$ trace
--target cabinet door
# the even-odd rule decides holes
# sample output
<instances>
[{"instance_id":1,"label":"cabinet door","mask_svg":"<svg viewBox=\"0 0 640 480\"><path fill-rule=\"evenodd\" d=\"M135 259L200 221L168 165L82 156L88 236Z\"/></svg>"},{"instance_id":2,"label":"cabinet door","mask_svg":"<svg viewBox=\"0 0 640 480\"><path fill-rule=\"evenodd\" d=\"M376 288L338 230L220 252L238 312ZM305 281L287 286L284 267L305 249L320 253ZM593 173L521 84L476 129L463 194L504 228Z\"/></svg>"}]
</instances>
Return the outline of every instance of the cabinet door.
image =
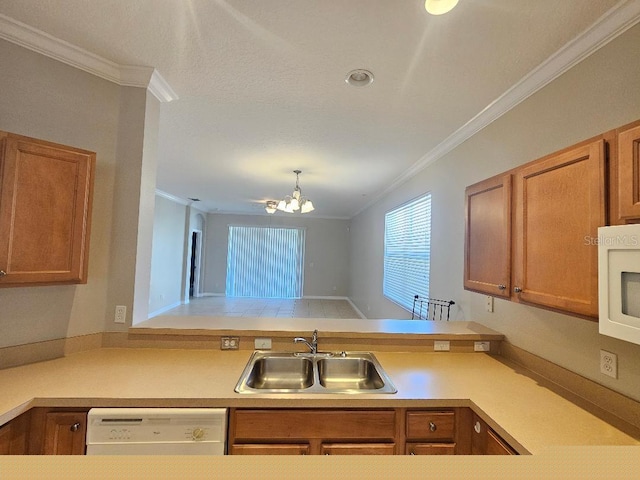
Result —
<instances>
[{"instance_id":1,"label":"cabinet door","mask_svg":"<svg viewBox=\"0 0 640 480\"><path fill-rule=\"evenodd\" d=\"M371 443L367 444L363 443L322 443L320 451L321 455L394 455L395 451L395 444L391 443Z\"/></svg>"},{"instance_id":2,"label":"cabinet door","mask_svg":"<svg viewBox=\"0 0 640 480\"><path fill-rule=\"evenodd\" d=\"M496 296L510 297L511 257L511 174L489 179L467 188L465 192L465 245L464 288Z\"/></svg>"},{"instance_id":3,"label":"cabinet door","mask_svg":"<svg viewBox=\"0 0 640 480\"><path fill-rule=\"evenodd\" d=\"M0 149L0 278L0 286L22 286L30 284L69 283L86 283L92 182L95 159L94 153L19 136L0 132L0 137L4 137Z\"/></svg>"},{"instance_id":4,"label":"cabinet door","mask_svg":"<svg viewBox=\"0 0 640 480\"><path fill-rule=\"evenodd\" d=\"M455 443L407 443L406 445L405 454L410 455L455 455Z\"/></svg>"},{"instance_id":5,"label":"cabinet door","mask_svg":"<svg viewBox=\"0 0 640 480\"><path fill-rule=\"evenodd\" d=\"M29 413L27 412L14 419L0 428L0 455L23 455L27 454L27 448L29 421Z\"/></svg>"},{"instance_id":6,"label":"cabinet door","mask_svg":"<svg viewBox=\"0 0 640 480\"><path fill-rule=\"evenodd\" d=\"M484 421L474 414L473 420L472 453L474 455L514 455L517 453L493 431Z\"/></svg>"},{"instance_id":7,"label":"cabinet door","mask_svg":"<svg viewBox=\"0 0 640 480\"><path fill-rule=\"evenodd\" d=\"M229 454L234 455L308 455L310 451L310 446L307 444L235 444L230 447Z\"/></svg>"},{"instance_id":8,"label":"cabinet door","mask_svg":"<svg viewBox=\"0 0 640 480\"><path fill-rule=\"evenodd\" d=\"M87 416L85 412L48 412L46 417L43 454L54 455L82 455L85 453L86 431L86 420Z\"/></svg>"},{"instance_id":9,"label":"cabinet door","mask_svg":"<svg viewBox=\"0 0 640 480\"><path fill-rule=\"evenodd\" d=\"M640 124L633 127L627 128L618 132L617 152L618 154L618 174L617 183L618 198L613 200L618 202L618 208L619 216L627 221L631 219L640 219Z\"/></svg>"},{"instance_id":10,"label":"cabinet door","mask_svg":"<svg viewBox=\"0 0 640 480\"><path fill-rule=\"evenodd\" d=\"M581 315L598 317L597 266L597 227L605 225L605 149L604 140L598 140L542 159L518 170L515 177L516 219L514 239L514 277L513 290L518 300Z\"/></svg>"}]
</instances>

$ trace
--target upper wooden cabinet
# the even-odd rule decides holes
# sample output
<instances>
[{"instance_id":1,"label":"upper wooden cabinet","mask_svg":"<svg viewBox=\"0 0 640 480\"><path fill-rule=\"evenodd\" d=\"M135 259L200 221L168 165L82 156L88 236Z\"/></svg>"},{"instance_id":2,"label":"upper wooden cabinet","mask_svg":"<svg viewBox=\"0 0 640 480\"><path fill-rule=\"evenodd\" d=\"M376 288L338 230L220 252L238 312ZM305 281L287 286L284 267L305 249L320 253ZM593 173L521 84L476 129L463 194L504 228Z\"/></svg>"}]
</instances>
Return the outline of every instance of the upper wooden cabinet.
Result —
<instances>
[{"instance_id":1,"label":"upper wooden cabinet","mask_svg":"<svg viewBox=\"0 0 640 480\"><path fill-rule=\"evenodd\" d=\"M605 173L605 141L601 139L543 158L516 171L514 191L515 200L513 293L522 301L582 315L598 317L598 306L597 248L591 240L597 237L597 228L606 224Z\"/></svg>"},{"instance_id":2,"label":"upper wooden cabinet","mask_svg":"<svg viewBox=\"0 0 640 480\"><path fill-rule=\"evenodd\" d=\"M10 287L34 285L83 283L87 282L88 256L92 192L95 163L95 153L0 131L0 287Z\"/></svg>"},{"instance_id":3,"label":"upper wooden cabinet","mask_svg":"<svg viewBox=\"0 0 640 480\"><path fill-rule=\"evenodd\" d=\"M511 278L511 175L507 174L488 179L475 185L468 187L465 192L466 215L464 279L464 287L470 289L496 296L509 297L510 293Z\"/></svg>"},{"instance_id":4,"label":"upper wooden cabinet","mask_svg":"<svg viewBox=\"0 0 640 480\"><path fill-rule=\"evenodd\" d=\"M613 223L637 223L640 219L640 122L633 123L617 130L617 150L616 161L612 166L612 191L618 193L612 197L612 208L617 214L612 215Z\"/></svg>"},{"instance_id":5,"label":"upper wooden cabinet","mask_svg":"<svg viewBox=\"0 0 640 480\"><path fill-rule=\"evenodd\" d=\"M597 236L597 227L606 225L605 140L601 137L547 156L506 173L466 188L466 223L464 288L583 316L598 317L597 288L597 249L590 240Z\"/></svg>"}]
</instances>

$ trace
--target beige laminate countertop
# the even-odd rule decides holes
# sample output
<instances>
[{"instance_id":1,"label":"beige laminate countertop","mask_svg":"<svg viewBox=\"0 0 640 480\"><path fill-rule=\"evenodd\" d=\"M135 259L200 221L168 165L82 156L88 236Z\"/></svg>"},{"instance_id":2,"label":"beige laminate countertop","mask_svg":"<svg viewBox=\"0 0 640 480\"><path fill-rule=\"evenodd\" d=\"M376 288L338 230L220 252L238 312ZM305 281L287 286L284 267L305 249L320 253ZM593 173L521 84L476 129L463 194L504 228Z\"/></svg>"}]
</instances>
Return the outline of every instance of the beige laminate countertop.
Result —
<instances>
[{"instance_id":1,"label":"beige laminate countertop","mask_svg":"<svg viewBox=\"0 0 640 480\"><path fill-rule=\"evenodd\" d=\"M526 371L485 354L477 353L401 353L375 352L378 359L397 387L399 393L391 395L309 395L273 394L267 395L235 394L234 387L251 353L247 351L224 352L216 350L134 348L104 348L73 354L63 358L7 369L0 371L0 425L34 406L61 406L238 407L418 407L470 406L482 416L521 453L538 453L551 446L620 445L640 445L640 441L612 426L557 394Z\"/></svg>"},{"instance_id":2,"label":"beige laminate countertop","mask_svg":"<svg viewBox=\"0 0 640 480\"><path fill-rule=\"evenodd\" d=\"M197 334L204 335L216 335L232 333L258 334L268 336L294 336L299 333L310 332L318 328L321 337L333 337L346 335L352 338L369 338L381 336L387 339L398 338L405 339L410 336L427 336L432 339L444 336L462 340L476 339L501 340L503 335L479 323L466 321L443 322L389 319L355 319L307 318L242 317L240 331L238 317L193 316L161 315L137 324L128 330L133 334L158 334L189 335Z\"/></svg>"}]
</instances>

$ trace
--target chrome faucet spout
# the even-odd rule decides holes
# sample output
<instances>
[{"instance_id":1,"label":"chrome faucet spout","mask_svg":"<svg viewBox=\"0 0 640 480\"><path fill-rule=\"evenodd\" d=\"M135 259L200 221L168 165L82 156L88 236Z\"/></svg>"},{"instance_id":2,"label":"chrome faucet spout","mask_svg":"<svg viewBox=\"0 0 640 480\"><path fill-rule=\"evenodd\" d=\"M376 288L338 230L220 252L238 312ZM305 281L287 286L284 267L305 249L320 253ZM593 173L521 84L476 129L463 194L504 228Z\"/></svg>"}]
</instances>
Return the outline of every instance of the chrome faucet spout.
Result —
<instances>
[{"instance_id":1,"label":"chrome faucet spout","mask_svg":"<svg viewBox=\"0 0 640 480\"><path fill-rule=\"evenodd\" d=\"M311 354L316 354L318 350L317 351L318 336L318 332L319 331L315 330L313 331L311 343L306 339L302 337L295 337L293 341L295 342L293 343L304 343L309 349Z\"/></svg>"}]
</instances>

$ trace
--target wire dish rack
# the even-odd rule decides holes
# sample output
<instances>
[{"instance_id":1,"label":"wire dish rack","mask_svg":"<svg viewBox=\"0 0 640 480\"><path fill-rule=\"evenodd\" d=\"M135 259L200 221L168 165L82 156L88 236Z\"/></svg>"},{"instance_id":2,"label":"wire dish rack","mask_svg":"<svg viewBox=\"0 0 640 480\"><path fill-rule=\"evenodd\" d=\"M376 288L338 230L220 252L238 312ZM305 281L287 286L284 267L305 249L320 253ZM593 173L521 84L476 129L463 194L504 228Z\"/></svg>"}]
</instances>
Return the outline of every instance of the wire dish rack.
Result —
<instances>
[{"instance_id":1,"label":"wire dish rack","mask_svg":"<svg viewBox=\"0 0 640 480\"><path fill-rule=\"evenodd\" d=\"M414 297L412 313L412 319L428 320L432 321L439 320L444 320L449 321L450 315L450 307L456 303L452 300L441 300L433 298L426 298L415 295Z\"/></svg>"}]
</instances>

